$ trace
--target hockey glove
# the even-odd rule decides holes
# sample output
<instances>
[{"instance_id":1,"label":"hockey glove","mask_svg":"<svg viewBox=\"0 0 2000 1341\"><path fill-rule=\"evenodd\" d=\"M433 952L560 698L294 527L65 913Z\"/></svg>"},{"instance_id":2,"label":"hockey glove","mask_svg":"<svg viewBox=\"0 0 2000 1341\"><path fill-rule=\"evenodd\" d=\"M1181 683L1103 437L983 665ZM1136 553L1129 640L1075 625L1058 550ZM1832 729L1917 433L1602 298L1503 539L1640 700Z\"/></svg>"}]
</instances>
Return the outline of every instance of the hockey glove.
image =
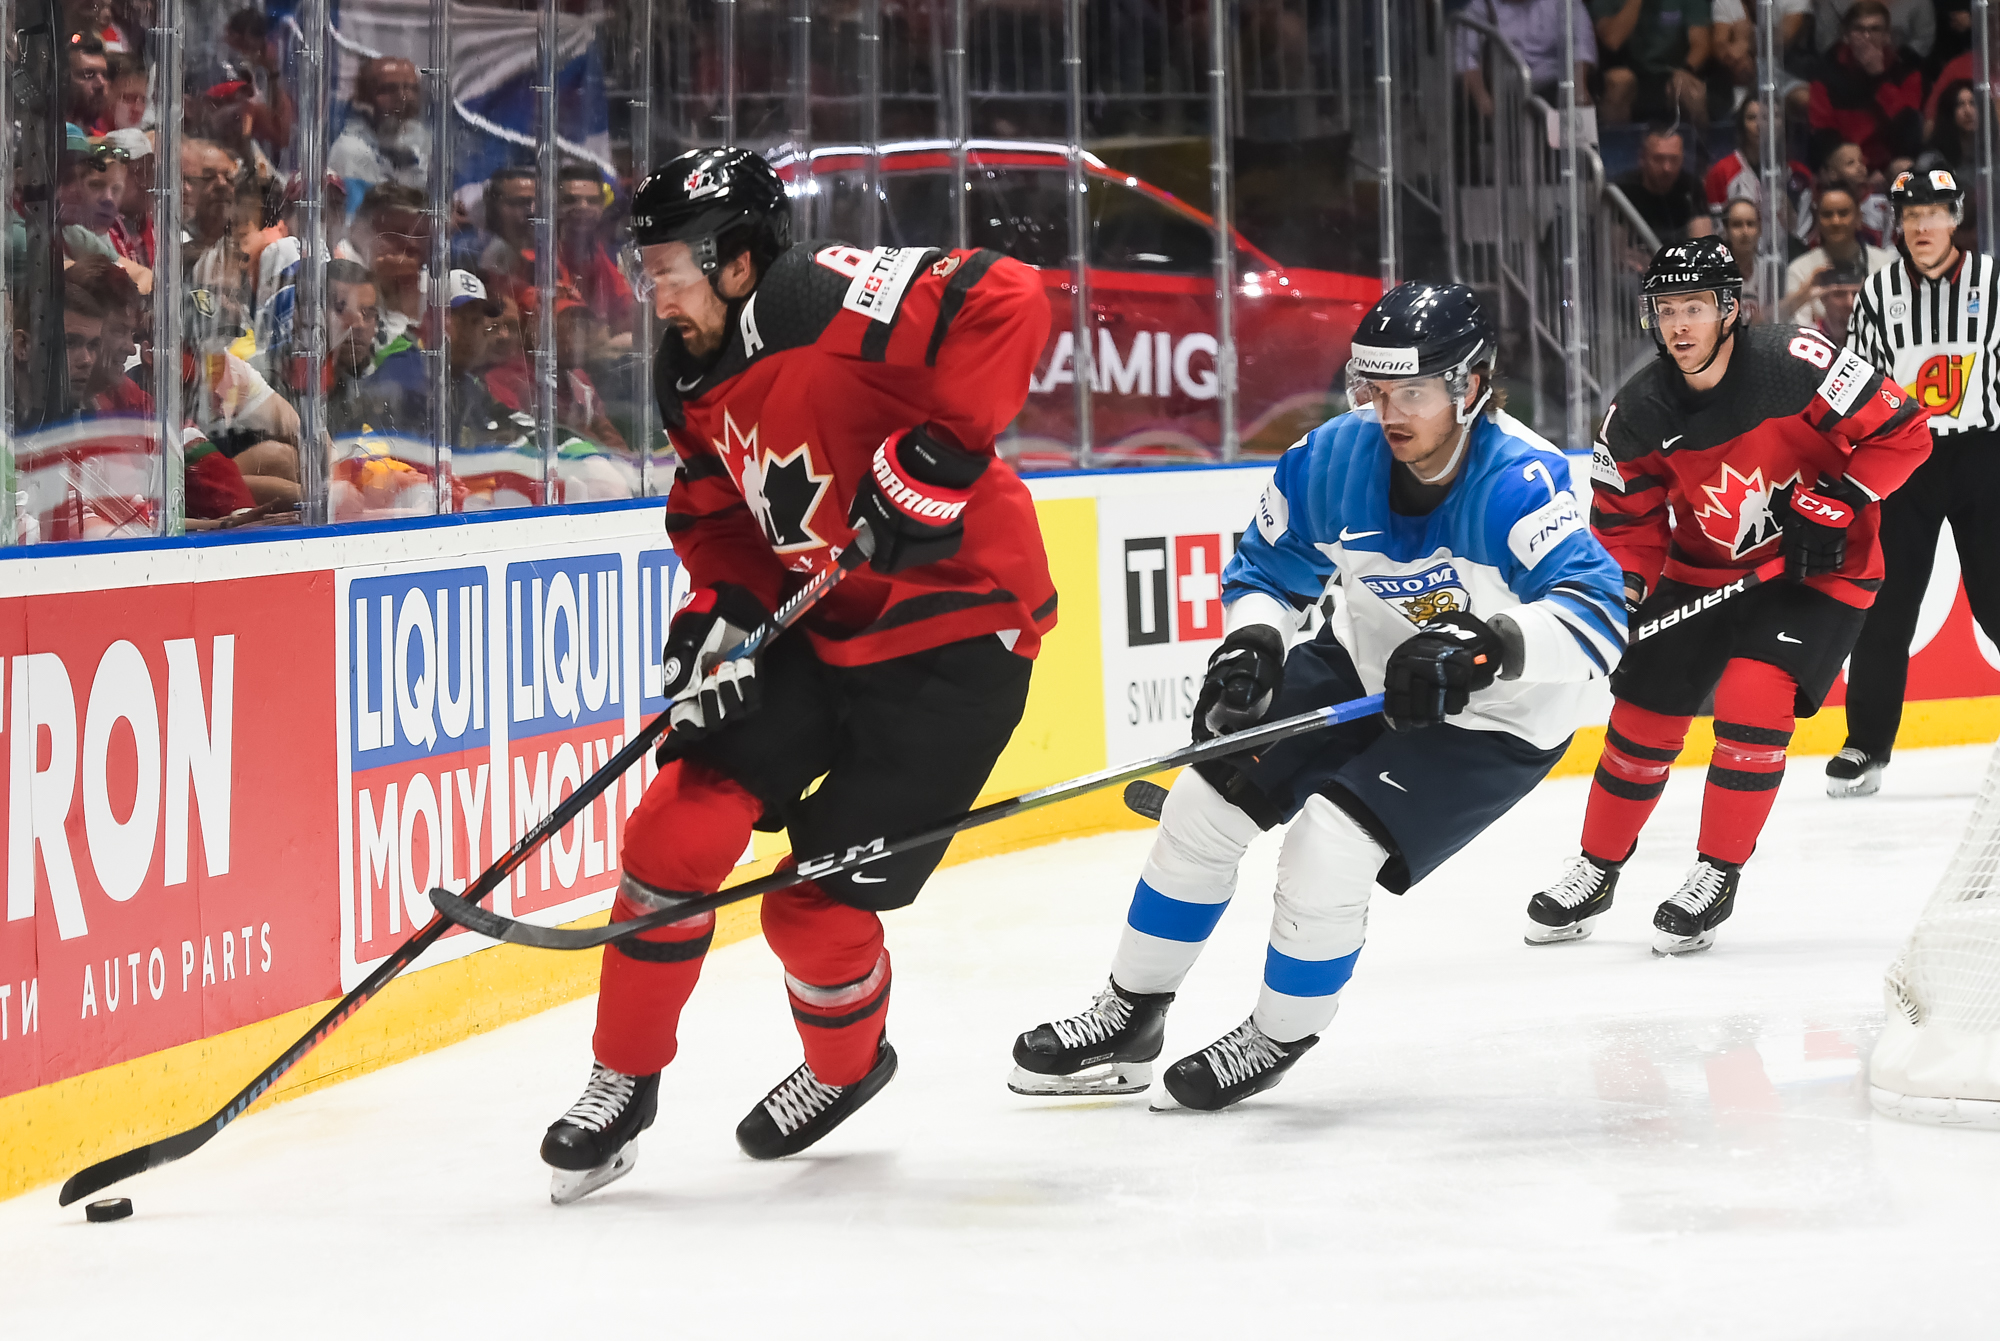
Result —
<instances>
[{"instance_id":1,"label":"hockey glove","mask_svg":"<svg viewBox=\"0 0 2000 1341\"><path fill-rule=\"evenodd\" d=\"M950 558L959 550L964 530L963 513L974 486L993 458L962 449L942 428L927 423L886 439L876 450L869 475L854 496L848 525L869 532L873 542L870 566L886 575Z\"/></svg>"},{"instance_id":2,"label":"hockey glove","mask_svg":"<svg viewBox=\"0 0 2000 1341\"><path fill-rule=\"evenodd\" d=\"M741 718L757 706L756 664L752 657L726 663L724 655L770 616L747 590L729 583L718 583L715 587L698 589L673 617L662 654L662 692L671 702L671 729L655 758L662 764L686 744L717 729L727 719Z\"/></svg>"},{"instance_id":3,"label":"hockey glove","mask_svg":"<svg viewBox=\"0 0 2000 1341\"><path fill-rule=\"evenodd\" d=\"M1502 643L1487 623L1466 612L1453 612L1437 617L1393 650L1385 667L1384 714L1390 728L1403 732L1435 724L1466 709L1471 694L1491 685L1501 669Z\"/></svg>"},{"instance_id":4,"label":"hockey glove","mask_svg":"<svg viewBox=\"0 0 2000 1341\"><path fill-rule=\"evenodd\" d=\"M1781 548L1785 563L1785 577L1795 581L1837 573L1845 565L1847 531L1869 499L1860 488L1844 478L1832 480L1822 474L1816 487L1810 490L1796 483L1780 491L1775 500L1778 520L1783 529Z\"/></svg>"},{"instance_id":5,"label":"hockey glove","mask_svg":"<svg viewBox=\"0 0 2000 1341\"><path fill-rule=\"evenodd\" d=\"M1263 720L1283 683L1284 640L1277 630L1265 624L1251 624L1228 635L1219 650L1212 656L1194 710L1193 740L1199 742L1237 731Z\"/></svg>"}]
</instances>

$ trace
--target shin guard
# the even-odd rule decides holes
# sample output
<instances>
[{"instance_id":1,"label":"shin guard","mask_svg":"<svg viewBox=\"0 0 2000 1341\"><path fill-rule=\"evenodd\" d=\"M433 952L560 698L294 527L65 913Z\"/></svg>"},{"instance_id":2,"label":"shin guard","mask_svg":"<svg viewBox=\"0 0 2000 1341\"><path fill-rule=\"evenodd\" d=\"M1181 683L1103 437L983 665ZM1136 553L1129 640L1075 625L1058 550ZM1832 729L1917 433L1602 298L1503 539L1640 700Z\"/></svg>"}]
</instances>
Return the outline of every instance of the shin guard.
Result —
<instances>
[{"instance_id":1,"label":"shin guard","mask_svg":"<svg viewBox=\"0 0 2000 1341\"><path fill-rule=\"evenodd\" d=\"M878 915L828 898L815 884L807 883L765 896L760 914L767 943L784 966L787 991L807 1062L816 1078L828 1085L848 1086L870 1073L885 1026L892 971Z\"/></svg>"},{"instance_id":2,"label":"shin guard","mask_svg":"<svg viewBox=\"0 0 2000 1341\"><path fill-rule=\"evenodd\" d=\"M1631 855L1641 831L1663 794L1671 766L1679 754L1692 718L1657 714L1621 700L1614 703L1603 749L1589 794L1581 846L1583 851L1603 865L1617 866Z\"/></svg>"},{"instance_id":3,"label":"shin guard","mask_svg":"<svg viewBox=\"0 0 2000 1341\"><path fill-rule=\"evenodd\" d=\"M1715 748L1707 775L1698 848L1700 855L1737 867L1749 858L1778 794L1795 725L1796 683L1786 671L1765 662L1740 659L1729 661L1715 695Z\"/></svg>"},{"instance_id":4,"label":"shin guard","mask_svg":"<svg viewBox=\"0 0 2000 1341\"><path fill-rule=\"evenodd\" d=\"M1176 781L1163 808L1154 845L1143 866L1112 967L1112 980L1128 992L1143 994L1174 992L1192 967L1235 892L1238 861L1260 830L1256 822L1227 800L1193 769L1186 769Z\"/></svg>"}]
</instances>

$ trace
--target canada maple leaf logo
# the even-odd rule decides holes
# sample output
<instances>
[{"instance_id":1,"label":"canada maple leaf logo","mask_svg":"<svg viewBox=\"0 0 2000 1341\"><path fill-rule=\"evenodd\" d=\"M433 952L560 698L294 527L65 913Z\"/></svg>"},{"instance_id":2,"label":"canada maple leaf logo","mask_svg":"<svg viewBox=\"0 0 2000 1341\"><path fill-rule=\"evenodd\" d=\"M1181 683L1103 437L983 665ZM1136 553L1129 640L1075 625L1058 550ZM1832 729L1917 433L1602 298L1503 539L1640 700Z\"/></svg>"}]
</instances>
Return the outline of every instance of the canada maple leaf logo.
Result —
<instances>
[{"instance_id":1,"label":"canada maple leaf logo","mask_svg":"<svg viewBox=\"0 0 2000 1341\"><path fill-rule=\"evenodd\" d=\"M1779 537L1781 528L1773 506L1775 492L1798 478L1796 471L1790 480L1766 482L1761 465L1745 476L1725 461L1713 482L1699 486L1698 493L1708 501L1694 513L1707 537L1739 559Z\"/></svg>"},{"instance_id":2,"label":"canada maple leaf logo","mask_svg":"<svg viewBox=\"0 0 2000 1341\"><path fill-rule=\"evenodd\" d=\"M832 480L832 474L815 473L810 445L803 443L783 457L760 448L756 423L744 432L725 408L723 415L723 439L713 443L737 479L742 495L776 553L787 553L823 547L826 543L810 523Z\"/></svg>"}]
</instances>

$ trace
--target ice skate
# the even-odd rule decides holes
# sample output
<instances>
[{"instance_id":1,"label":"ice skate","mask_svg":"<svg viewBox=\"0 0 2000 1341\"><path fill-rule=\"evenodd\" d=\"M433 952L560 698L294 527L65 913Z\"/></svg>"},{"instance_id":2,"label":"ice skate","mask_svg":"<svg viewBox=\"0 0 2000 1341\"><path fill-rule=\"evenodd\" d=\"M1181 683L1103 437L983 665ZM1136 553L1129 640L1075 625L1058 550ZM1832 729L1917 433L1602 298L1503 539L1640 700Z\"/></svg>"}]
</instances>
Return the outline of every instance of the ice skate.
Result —
<instances>
[{"instance_id":1,"label":"ice skate","mask_svg":"<svg viewBox=\"0 0 2000 1341\"><path fill-rule=\"evenodd\" d=\"M1875 794L1880 789L1882 773L1888 761L1886 756L1876 757L1855 746L1845 745L1828 763L1825 770L1827 795L1834 798L1856 798Z\"/></svg>"},{"instance_id":2,"label":"ice skate","mask_svg":"<svg viewBox=\"0 0 2000 1341\"><path fill-rule=\"evenodd\" d=\"M1009 1089L1023 1095L1112 1095L1142 1092L1152 1083L1152 1063L1162 1051L1166 1010L1175 997L1173 993L1140 994L1124 992L1113 980L1084 1012L1042 1025L1019 1036L1012 1052L1017 1065L1009 1081Z\"/></svg>"},{"instance_id":3,"label":"ice skate","mask_svg":"<svg viewBox=\"0 0 2000 1341\"><path fill-rule=\"evenodd\" d=\"M1165 1109L1175 1105L1201 1111L1217 1111L1276 1085L1295 1061L1319 1041L1317 1034L1284 1044L1268 1037L1249 1019L1212 1045L1173 1064L1164 1074L1163 1085L1172 1103L1153 1102L1155 1109Z\"/></svg>"},{"instance_id":4,"label":"ice skate","mask_svg":"<svg viewBox=\"0 0 2000 1341\"><path fill-rule=\"evenodd\" d=\"M799 1153L823 1138L869 1100L896 1074L897 1054L884 1037L873 1068L860 1080L845 1086L831 1086L820 1081L805 1063L773 1089L739 1124L735 1132L740 1148L753 1159L768 1160Z\"/></svg>"},{"instance_id":5,"label":"ice skate","mask_svg":"<svg viewBox=\"0 0 2000 1341\"><path fill-rule=\"evenodd\" d=\"M551 1201L558 1205L570 1204L622 1177L636 1165L636 1137L655 1122L660 1073L633 1077L594 1063L586 1089L569 1111L548 1129L541 1146L541 1158L555 1170L551 1183Z\"/></svg>"},{"instance_id":6,"label":"ice skate","mask_svg":"<svg viewBox=\"0 0 2000 1341\"><path fill-rule=\"evenodd\" d=\"M1657 956L1686 954L1709 949L1715 941L1715 928L1731 915L1741 868L1702 858L1691 868L1679 890L1660 905L1654 919L1656 932L1652 949Z\"/></svg>"},{"instance_id":7,"label":"ice skate","mask_svg":"<svg viewBox=\"0 0 2000 1341\"><path fill-rule=\"evenodd\" d=\"M1611 907L1619 873L1618 868L1604 865L1581 853L1570 861L1555 885L1533 896L1528 906L1529 922L1523 936L1528 945L1545 945L1588 938L1596 920Z\"/></svg>"}]
</instances>

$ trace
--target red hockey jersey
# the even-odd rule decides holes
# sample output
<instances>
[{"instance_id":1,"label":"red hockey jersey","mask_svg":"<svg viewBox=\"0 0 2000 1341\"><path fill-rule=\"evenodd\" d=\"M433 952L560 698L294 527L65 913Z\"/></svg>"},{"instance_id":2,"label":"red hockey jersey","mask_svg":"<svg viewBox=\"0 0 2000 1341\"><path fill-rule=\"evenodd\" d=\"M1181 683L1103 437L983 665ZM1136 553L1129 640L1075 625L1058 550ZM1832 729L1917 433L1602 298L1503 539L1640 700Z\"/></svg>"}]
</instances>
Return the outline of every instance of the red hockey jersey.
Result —
<instances>
[{"instance_id":1,"label":"red hockey jersey","mask_svg":"<svg viewBox=\"0 0 2000 1341\"><path fill-rule=\"evenodd\" d=\"M1842 571L1806 583L1854 607L1871 606L1883 574L1878 502L1902 484L1930 452L1928 418L1891 378L1813 329L1777 325L1747 327L1736 335L1728 369L1714 389L1694 393L1673 365L1659 359L1626 383L1605 415L1593 453L1593 532L1623 570L1643 577L1649 593L1663 576L1702 587L1718 586L1780 554L1781 527L1773 495L1795 481L1811 488L1822 474L1850 479L1873 496L1850 529Z\"/></svg>"},{"instance_id":2,"label":"red hockey jersey","mask_svg":"<svg viewBox=\"0 0 2000 1341\"><path fill-rule=\"evenodd\" d=\"M666 527L697 585L736 582L772 608L852 542L849 507L879 445L890 435L927 421L939 425L970 450L991 454L996 436L1019 412L1048 332L1048 302L1034 270L991 250L862 249L824 240L794 247L770 267L751 296L731 306L723 350L711 368L692 372L678 335L669 331L654 365L656 395L681 460L667 502ZM965 540L955 557L888 577L864 566L848 577L805 621L817 653L831 665L867 664L990 633L1009 639L1014 652L1032 658L1056 618L1056 597L1031 497L1011 467L996 459L978 481L964 514Z\"/></svg>"}]
</instances>

